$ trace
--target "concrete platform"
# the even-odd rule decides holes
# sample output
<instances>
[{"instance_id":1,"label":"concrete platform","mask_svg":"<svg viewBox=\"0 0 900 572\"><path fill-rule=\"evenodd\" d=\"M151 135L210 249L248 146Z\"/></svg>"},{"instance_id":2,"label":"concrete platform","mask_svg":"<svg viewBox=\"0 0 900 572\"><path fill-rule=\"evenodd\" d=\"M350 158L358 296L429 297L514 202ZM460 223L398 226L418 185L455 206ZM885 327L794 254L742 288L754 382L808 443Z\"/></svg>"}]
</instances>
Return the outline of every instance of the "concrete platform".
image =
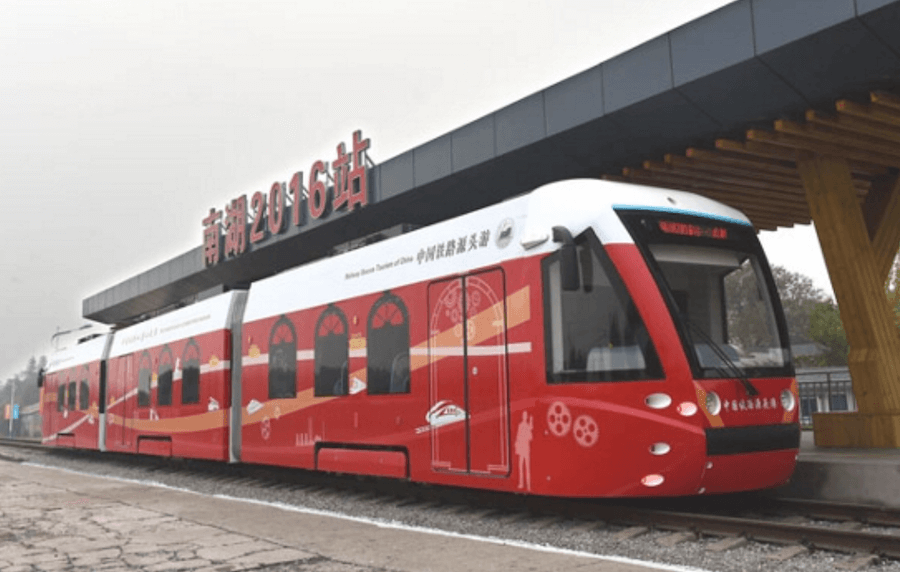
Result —
<instances>
[{"instance_id":1,"label":"concrete platform","mask_svg":"<svg viewBox=\"0 0 900 572\"><path fill-rule=\"evenodd\" d=\"M91 476L0 460L0 569L6 572L41 570L127 570L154 571L193 570L227 572L256 569L323 572L406 571L458 572L462 570L621 572L679 569L675 567L622 561L586 554L516 546L420 529L367 522L247 501L212 497L181 490Z\"/></svg>"},{"instance_id":2,"label":"concrete platform","mask_svg":"<svg viewBox=\"0 0 900 572\"><path fill-rule=\"evenodd\" d=\"M812 431L802 431L801 446L797 469L790 483L774 491L777 496L851 503L859 503L900 509L900 449L842 449L815 447Z\"/></svg>"}]
</instances>

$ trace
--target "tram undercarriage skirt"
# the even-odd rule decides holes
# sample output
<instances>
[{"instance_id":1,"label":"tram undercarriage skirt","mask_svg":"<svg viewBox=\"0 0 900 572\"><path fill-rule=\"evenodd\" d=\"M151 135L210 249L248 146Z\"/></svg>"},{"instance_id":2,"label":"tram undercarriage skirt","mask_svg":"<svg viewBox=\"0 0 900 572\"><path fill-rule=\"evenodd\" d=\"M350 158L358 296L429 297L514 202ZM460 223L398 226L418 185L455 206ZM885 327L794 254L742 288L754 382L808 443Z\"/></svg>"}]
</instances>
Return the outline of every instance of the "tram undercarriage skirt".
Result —
<instances>
[{"instance_id":1,"label":"tram undercarriage skirt","mask_svg":"<svg viewBox=\"0 0 900 572\"><path fill-rule=\"evenodd\" d=\"M796 424L781 424L779 425L770 425L718 428L706 429L707 447L707 455L712 456L759 452L787 449L798 449L800 442L800 427Z\"/></svg>"}]
</instances>

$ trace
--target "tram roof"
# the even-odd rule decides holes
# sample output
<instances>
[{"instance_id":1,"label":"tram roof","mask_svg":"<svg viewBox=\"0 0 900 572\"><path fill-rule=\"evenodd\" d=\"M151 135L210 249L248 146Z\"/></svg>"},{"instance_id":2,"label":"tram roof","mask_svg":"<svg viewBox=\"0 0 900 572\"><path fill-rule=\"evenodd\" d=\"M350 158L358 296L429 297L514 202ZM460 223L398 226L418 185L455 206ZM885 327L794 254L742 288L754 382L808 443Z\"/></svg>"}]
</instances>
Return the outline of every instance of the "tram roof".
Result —
<instances>
[{"instance_id":1,"label":"tram roof","mask_svg":"<svg viewBox=\"0 0 900 572\"><path fill-rule=\"evenodd\" d=\"M739 0L377 165L369 172L374 201L366 208L288 232L237 258L206 269L201 246L83 300L84 317L106 323L122 323L208 293L239 286L328 254L335 245L400 224L426 225L482 207L559 179L603 176L700 192L743 210L759 229L810 222L799 180L791 178L791 154L748 152L748 144L731 140L772 125L773 121L802 130L808 126L792 122L832 110L837 99L856 106L877 91L881 100L861 112L867 130L900 126L893 114L900 83L900 0ZM900 166L892 151L881 161L857 161L854 174L862 198L876 177ZM676 167L714 157L712 183L707 168L685 172ZM754 184L733 189L728 175L753 179L763 170L768 174ZM741 171L743 160L754 162L749 171ZM684 159L669 154L687 149Z\"/></svg>"}]
</instances>

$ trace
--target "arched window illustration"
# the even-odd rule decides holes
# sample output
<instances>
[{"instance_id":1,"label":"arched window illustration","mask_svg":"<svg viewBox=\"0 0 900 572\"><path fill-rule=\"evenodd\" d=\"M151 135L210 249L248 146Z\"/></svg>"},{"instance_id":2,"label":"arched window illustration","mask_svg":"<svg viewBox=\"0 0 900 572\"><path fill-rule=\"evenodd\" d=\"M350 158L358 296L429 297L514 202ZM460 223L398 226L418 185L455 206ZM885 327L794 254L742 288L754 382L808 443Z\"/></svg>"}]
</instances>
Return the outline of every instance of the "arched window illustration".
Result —
<instances>
[{"instance_id":1,"label":"arched window illustration","mask_svg":"<svg viewBox=\"0 0 900 572\"><path fill-rule=\"evenodd\" d=\"M388 292L377 301L370 311L367 327L367 376L368 392L372 394L399 393L408 393L410 389L409 378L410 357L409 352L409 321L407 309L400 298Z\"/></svg>"},{"instance_id":2,"label":"arched window illustration","mask_svg":"<svg viewBox=\"0 0 900 572\"><path fill-rule=\"evenodd\" d=\"M158 379L157 400L159 406L167 406L172 404L172 391L174 363L172 352L167 344L162 350L159 361Z\"/></svg>"},{"instance_id":3,"label":"arched window illustration","mask_svg":"<svg viewBox=\"0 0 900 572\"><path fill-rule=\"evenodd\" d=\"M146 407L150 406L150 397L152 370L151 360L149 352L145 351L141 357L138 372L138 407Z\"/></svg>"},{"instance_id":4,"label":"arched window illustration","mask_svg":"<svg viewBox=\"0 0 900 572\"><path fill-rule=\"evenodd\" d=\"M57 374L56 379L58 383L57 408L57 412L62 412L66 406L66 382L65 377L61 374Z\"/></svg>"},{"instance_id":5,"label":"arched window illustration","mask_svg":"<svg viewBox=\"0 0 900 572\"><path fill-rule=\"evenodd\" d=\"M89 391L89 378L90 374L88 365L83 366L79 390L78 405L79 410L87 410L89 406L89 400L90 396Z\"/></svg>"},{"instance_id":6,"label":"arched window illustration","mask_svg":"<svg viewBox=\"0 0 900 572\"><path fill-rule=\"evenodd\" d=\"M186 345L182 358L182 393L181 404L190 404L199 403L200 395L200 350L198 345L192 337Z\"/></svg>"},{"instance_id":7,"label":"arched window illustration","mask_svg":"<svg viewBox=\"0 0 900 572\"><path fill-rule=\"evenodd\" d=\"M67 405L69 411L74 411L76 407L77 399L77 385L74 380L69 382L68 387L68 400ZM72 377L76 376L73 372Z\"/></svg>"},{"instance_id":8,"label":"arched window illustration","mask_svg":"<svg viewBox=\"0 0 900 572\"><path fill-rule=\"evenodd\" d=\"M268 366L268 385L269 399L296 397L297 339L295 328L290 320L285 316L281 316L274 324L269 337Z\"/></svg>"},{"instance_id":9,"label":"arched window illustration","mask_svg":"<svg viewBox=\"0 0 900 572\"><path fill-rule=\"evenodd\" d=\"M347 320L343 312L335 306L331 306L323 312L316 325L314 354L315 358L315 380L314 395L319 396L344 395L348 393L349 345Z\"/></svg>"}]
</instances>

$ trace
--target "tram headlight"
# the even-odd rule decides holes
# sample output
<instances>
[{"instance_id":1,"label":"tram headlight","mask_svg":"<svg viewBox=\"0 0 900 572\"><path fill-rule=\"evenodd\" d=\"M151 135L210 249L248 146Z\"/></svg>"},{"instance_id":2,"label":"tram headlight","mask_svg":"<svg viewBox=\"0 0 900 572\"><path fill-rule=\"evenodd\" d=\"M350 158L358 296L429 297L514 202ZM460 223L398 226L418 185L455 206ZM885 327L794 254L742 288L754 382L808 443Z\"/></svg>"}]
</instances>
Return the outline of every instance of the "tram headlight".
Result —
<instances>
[{"instance_id":1,"label":"tram headlight","mask_svg":"<svg viewBox=\"0 0 900 572\"><path fill-rule=\"evenodd\" d=\"M707 410L710 414L714 416L719 414L721 410L722 404L721 400L715 392L709 391L706 395L705 405Z\"/></svg>"},{"instance_id":2,"label":"tram headlight","mask_svg":"<svg viewBox=\"0 0 900 572\"><path fill-rule=\"evenodd\" d=\"M793 410L796 406L796 400L793 394L789 389L784 389L780 395L780 399L782 406L784 410L789 412Z\"/></svg>"}]
</instances>

